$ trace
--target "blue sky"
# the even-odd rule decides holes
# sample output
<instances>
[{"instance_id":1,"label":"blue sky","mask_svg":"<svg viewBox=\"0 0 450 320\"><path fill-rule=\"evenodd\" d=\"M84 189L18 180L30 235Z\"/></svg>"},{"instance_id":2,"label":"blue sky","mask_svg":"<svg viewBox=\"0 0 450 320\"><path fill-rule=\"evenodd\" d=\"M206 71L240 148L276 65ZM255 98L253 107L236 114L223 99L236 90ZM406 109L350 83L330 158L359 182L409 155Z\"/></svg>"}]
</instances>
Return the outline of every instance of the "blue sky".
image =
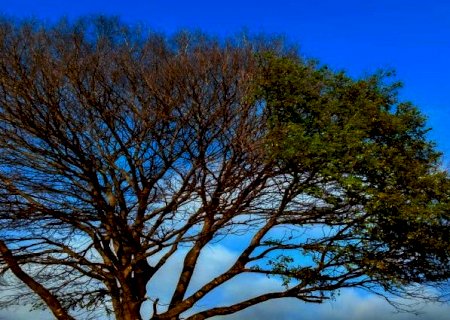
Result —
<instances>
[{"instance_id":1,"label":"blue sky","mask_svg":"<svg viewBox=\"0 0 450 320\"><path fill-rule=\"evenodd\" d=\"M434 128L429 137L437 142L439 149L444 152L446 164L450 162L450 142L447 138L447 124L450 117L450 27L450 2L445 0L420 1L416 0L285 0L270 1L240 0L219 1L193 0L189 1L139 0L89 0L68 1L46 0L0 0L0 13L16 17L36 17L54 21L62 16L77 17L81 15L98 14L118 15L126 22L141 22L156 30L171 33L182 28L203 30L213 34L223 36L235 34L245 29L251 32L283 34L292 42L299 44L304 55L318 59L336 69L346 69L351 75L360 76L384 68L395 69L399 80L403 81L405 86L401 93L401 98L415 102L428 117L429 126Z\"/></svg>"},{"instance_id":2,"label":"blue sky","mask_svg":"<svg viewBox=\"0 0 450 320\"><path fill-rule=\"evenodd\" d=\"M343 69L353 76L361 76L381 68L396 69L398 78L405 83L401 93L402 100L410 100L418 106L428 118L428 125L433 128L429 137L437 142L438 149L444 152L445 166L450 165L450 142L447 138L450 116L450 1L438 0L421 1L409 0L303 0L251 1L239 0L219 1L193 0L189 1L137 0L89 0L68 1L46 0L0 0L0 13L18 18L33 17L54 21L63 16L74 18L84 15L96 14L119 15L124 22L134 23L139 22L159 31L171 33L181 29L198 29L220 36L232 35L245 30L255 33L283 34L291 42L299 44L302 55L318 59L336 69ZM306 319L342 319L356 319L369 318L377 312L384 313L384 319L408 319L410 318L389 313L387 305L373 297L362 297L353 292L345 293L333 306L300 308L286 301L281 310L286 314L278 319L295 319L300 311ZM445 319L450 312L449 307L433 305L424 307L424 315L416 319ZM255 318L255 312L266 313L260 308L248 313L248 318ZM19 319L17 314L13 319Z\"/></svg>"}]
</instances>

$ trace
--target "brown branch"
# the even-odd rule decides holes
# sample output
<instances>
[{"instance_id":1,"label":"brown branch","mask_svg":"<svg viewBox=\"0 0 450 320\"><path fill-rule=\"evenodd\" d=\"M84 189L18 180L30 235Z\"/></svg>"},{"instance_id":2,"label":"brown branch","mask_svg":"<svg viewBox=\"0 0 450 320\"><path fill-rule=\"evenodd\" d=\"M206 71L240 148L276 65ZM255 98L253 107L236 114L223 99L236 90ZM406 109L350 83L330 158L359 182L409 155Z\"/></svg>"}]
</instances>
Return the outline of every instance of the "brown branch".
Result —
<instances>
[{"instance_id":1,"label":"brown branch","mask_svg":"<svg viewBox=\"0 0 450 320\"><path fill-rule=\"evenodd\" d=\"M0 258L4 260L14 275L18 278L39 296L46 304L57 319L62 320L75 320L63 307L59 301L51 292L25 272L23 270L17 262L15 258L10 250L7 246L4 241L0 240L0 250L1 256Z\"/></svg>"},{"instance_id":2,"label":"brown branch","mask_svg":"<svg viewBox=\"0 0 450 320\"><path fill-rule=\"evenodd\" d=\"M201 320L209 318L215 316L232 314L247 308L266 301L280 298L291 297L295 297L302 300L306 302L320 303L326 298L318 296L297 296L295 287L291 289L281 292L275 292L263 294L253 298L231 305L223 307L218 307L203 311L188 317L186 320Z\"/></svg>"}]
</instances>

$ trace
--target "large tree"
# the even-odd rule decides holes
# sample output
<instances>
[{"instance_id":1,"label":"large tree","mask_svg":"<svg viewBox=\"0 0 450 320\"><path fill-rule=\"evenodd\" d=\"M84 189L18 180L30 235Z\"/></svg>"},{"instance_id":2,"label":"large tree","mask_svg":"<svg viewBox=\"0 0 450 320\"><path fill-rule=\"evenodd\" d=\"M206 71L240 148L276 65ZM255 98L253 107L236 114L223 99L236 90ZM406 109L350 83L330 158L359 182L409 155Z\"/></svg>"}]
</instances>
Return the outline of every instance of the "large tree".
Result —
<instances>
[{"instance_id":1,"label":"large tree","mask_svg":"<svg viewBox=\"0 0 450 320\"><path fill-rule=\"evenodd\" d=\"M101 18L48 27L33 23L0 22L0 261L1 285L11 289L1 297L3 304L28 303L49 308L58 320L109 314L118 319L202 319L234 313L270 299L293 297L306 302L323 302L340 288L361 287L382 294L414 294L409 287L443 284L450 276L449 252L450 178L439 166L440 156L426 137L425 119L413 105L397 101L397 85L382 73L357 80L300 58L294 51L285 49L275 41L249 39L217 41L200 34L181 33L172 38L131 30L113 20ZM238 242L234 249L241 250L228 268L196 288L191 285L200 258L207 246L228 239ZM257 275L279 278L280 290L261 292L226 306L213 297L214 306L201 303L231 281ZM159 291L148 292L147 285L174 255L182 255L182 264L170 297L159 296ZM153 312L141 316L143 302L153 300Z\"/></svg>"}]
</instances>

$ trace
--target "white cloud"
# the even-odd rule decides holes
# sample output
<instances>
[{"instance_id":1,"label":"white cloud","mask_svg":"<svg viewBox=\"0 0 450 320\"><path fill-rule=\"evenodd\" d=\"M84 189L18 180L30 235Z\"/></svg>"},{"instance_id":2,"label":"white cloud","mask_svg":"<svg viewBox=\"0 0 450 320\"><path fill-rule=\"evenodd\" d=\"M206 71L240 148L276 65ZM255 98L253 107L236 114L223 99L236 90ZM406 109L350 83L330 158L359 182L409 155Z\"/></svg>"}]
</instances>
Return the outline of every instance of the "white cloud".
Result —
<instances>
[{"instance_id":1,"label":"white cloud","mask_svg":"<svg viewBox=\"0 0 450 320\"><path fill-rule=\"evenodd\" d=\"M343 290L341 295L336 300L319 304L304 303L294 299L282 299L266 302L247 309L239 313L232 315L220 317L216 317L217 320L246 320L250 319L267 320L289 320L293 319L312 320L377 320L381 319L388 320L448 320L450 313L450 306L442 304L424 304L419 309L422 314L416 315L409 313L399 313L382 298L372 295L361 295L355 290ZM241 289L246 287L243 284Z\"/></svg>"},{"instance_id":2,"label":"white cloud","mask_svg":"<svg viewBox=\"0 0 450 320\"><path fill-rule=\"evenodd\" d=\"M174 289L183 264L183 259L188 250L186 248L175 253L157 273L152 280L147 286L148 294L151 299L143 307L142 315L148 315L152 307L152 301L158 298L160 307L157 309L160 311L165 310L170 299L172 293ZM190 285L187 293L188 295L215 277L219 275L232 265L237 257L237 253L219 244L215 244L206 247L201 254ZM210 300L206 299L200 303L202 307L209 306Z\"/></svg>"},{"instance_id":3,"label":"white cloud","mask_svg":"<svg viewBox=\"0 0 450 320\"><path fill-rule=\"evenodd\" d=\"M38 320L50 320L54 319L52 315L47 311L30 311L28 307L24 306L18 306L13 307L0 311L0 320L31 320L29 319Z\"/></svg>"},{"instance_id":4,"label":"white cloud","mask_svg":"<svg viewBox=\"0 0 450 320\"><path fill-rule=\"evenodd\" d=\"M279 299L259 304L236 314L222 317L216 317L217 320L246 320L250 319L267 320L289 320L293 319L312 320L376 320L380 319L389 320L448 320L450 316L450 305L432 304L423 304L419 310L423 313L418 316L406 313L396 313L392 306L379 297L367 294L357 290L342 290L341 294L333 301L318 304L304 303L295 299ZM218 305L228 305L270 290L280 290L282 286L279 280L262 276L251 275L237 277L201 301L190 313ZM224 271L232 264L237 257L238 253L220 244L215 244L206 248L200 257L189 291L198 288ZM161 303L167 303L174 289L187 248L176 253L157 274L154 280L147 287L152 298L159 298ZM33 318L33 320L48 320L53 319L48 312L29 311L24 307L0 311L0 320L23 320ZM144 307L142 314L149 316L151 307L150 300Z\"/></svg>"}]
</instances>

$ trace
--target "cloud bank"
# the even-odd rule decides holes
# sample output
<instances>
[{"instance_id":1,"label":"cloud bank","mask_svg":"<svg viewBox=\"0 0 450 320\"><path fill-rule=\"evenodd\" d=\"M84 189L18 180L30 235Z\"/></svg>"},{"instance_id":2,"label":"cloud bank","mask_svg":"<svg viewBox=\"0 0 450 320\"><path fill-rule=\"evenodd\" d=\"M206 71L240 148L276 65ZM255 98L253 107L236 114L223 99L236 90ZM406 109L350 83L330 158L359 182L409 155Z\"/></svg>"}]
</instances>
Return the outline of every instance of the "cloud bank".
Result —
<instances>
[{"instance_id":1,"label":"cloud bank","mask_svg":"<svg viewBox=\"0 0 450 320\"><path fill-rule=\"evenodd\" d=\"M319 304L304 303L292 298L275 300L259 304L235 314L227 316L215 317L216 320L247 320L251 319L266 320L371 320L448 320L450 313L450 304L426 304L418 305L419 316L409 313L399 313L382 298L355 290L354 289L342 290L335 300ZM277 290L281 288L280 281L262 276L250 277L243 276L235 279L202 300L191 313L199 310L218 305L225 305L233 303L267 290ZM231 265L238 253L218 244L208 247L202 254L189 291L198 288L209 280L218 275ZM159 298L161 302L160 310L164 310L164 304L168 302L176 282L176 278L181 268L185 250L174 255L158 273L155 279L148 286L149 293L151 298ZM0 311L0 320L49 320L53 319L50 313L43 311L29 311L25 305ZM149 316L151 308L151 301L144 305L142 315Z\"/></svg>"}]
</instances>

